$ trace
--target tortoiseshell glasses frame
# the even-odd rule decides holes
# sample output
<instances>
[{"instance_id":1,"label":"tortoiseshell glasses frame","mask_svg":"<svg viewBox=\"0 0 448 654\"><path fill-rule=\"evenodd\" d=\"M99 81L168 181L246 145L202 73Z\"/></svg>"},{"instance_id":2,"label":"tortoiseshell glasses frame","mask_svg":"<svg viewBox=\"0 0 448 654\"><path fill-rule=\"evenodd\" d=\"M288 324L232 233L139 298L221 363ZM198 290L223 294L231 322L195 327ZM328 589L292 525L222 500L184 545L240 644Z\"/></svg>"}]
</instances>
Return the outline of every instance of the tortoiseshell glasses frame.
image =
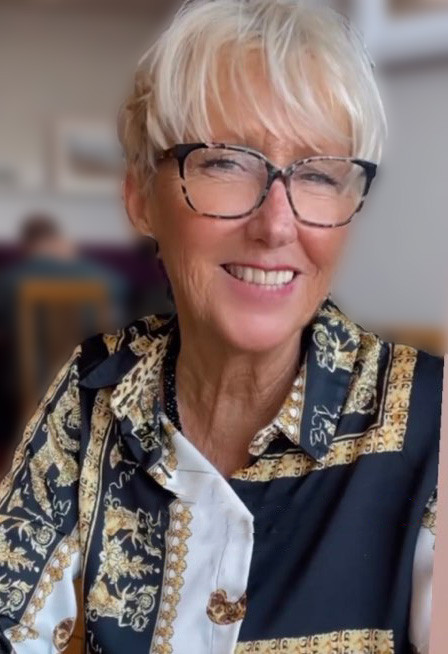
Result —
<instances>
[{"instance_id":1,"label":"tortoiseshell glasses frame","mask_svg":"<svg viewBox=\"0 0 448 654\"><path fill-rule=\"evenodd\" d=\"M229 220L245 218L261 207L274 181L278 179L282 181L285 187L289 203L296 218L299 222L313 227L328 228L337 228L348 224L361 209L377 172L378 165L373 162L357 158L338 156L313 156L297 160L284 168L277 167L263 154L257 150L243 146L231 145L223 143L186 143L176 145L159 153L156 159L159 163L171 159L177 160L183 195L189 207L198 214L207 217ZM204 213L197 210L190 198L187 187L186 170L186 163L189 156L194 152L201 149L213 150L217 149L249 154L265 164L267 177L265 186L251 209L237 215L221 215L213 213ZM359 204L347 219L341 222L329 224L306 220L301 217L294 204L291 193L291 178L300 166L325 161L331 161L354 164L363 170L365 177L365 183L360 195Z\"/></svg>"}]
</instances>

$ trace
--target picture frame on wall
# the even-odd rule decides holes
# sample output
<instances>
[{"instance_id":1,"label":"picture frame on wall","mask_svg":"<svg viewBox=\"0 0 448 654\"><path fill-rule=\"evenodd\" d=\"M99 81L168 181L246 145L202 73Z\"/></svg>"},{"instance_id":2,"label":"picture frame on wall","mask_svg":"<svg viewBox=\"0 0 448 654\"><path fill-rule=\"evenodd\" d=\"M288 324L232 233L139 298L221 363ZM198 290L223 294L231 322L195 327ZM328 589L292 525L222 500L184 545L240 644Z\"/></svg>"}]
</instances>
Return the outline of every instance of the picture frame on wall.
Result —
<instances>
[{"instance_id":1,"label":"picture frame on wall","mask_svg":"<svg viewBox=\"0 0 448 654\"><path fill-rule=\"evenodd\" d=\"M115 195L119 190L123 167L123 160L121 150L114 125L105 120L65 117L57 120L54 125L52 162L54 190L61 193L92 196Z\"/></svg>"},{"instance_id":2,"label":"picture frame on wall","mask_svg":"<svg viewBox=\"0 0 448 654\"><path fill-rule=\"evenodd\" d=\"M432 58L448 56L448 0L347 0L346 5L351 16L362 32L367 46L377 64L388 64L426 60Z\"/></svg>"}]
</instances>

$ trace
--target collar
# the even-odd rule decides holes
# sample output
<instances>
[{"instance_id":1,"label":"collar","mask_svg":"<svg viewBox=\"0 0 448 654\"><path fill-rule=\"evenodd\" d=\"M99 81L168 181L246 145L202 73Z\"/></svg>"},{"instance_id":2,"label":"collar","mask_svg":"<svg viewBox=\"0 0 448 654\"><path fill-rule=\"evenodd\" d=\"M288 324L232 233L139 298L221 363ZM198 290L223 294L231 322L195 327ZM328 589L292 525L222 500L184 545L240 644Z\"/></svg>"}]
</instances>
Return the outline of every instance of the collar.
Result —
<instances>
[{"instance_id":1,"label":"collar","mask_svg":"<svg viewBox=\"0 0 448 654\"><path fill-rule=\"evenodd\" d=\"M302 343L304 358L297 377L280 411L274 421L256 435L249 448L251 454L259 457L279 432L283 433L295 447L299 447L316 462L322 459L328 452L349 393L361 338L362 329L349 320L331 299L327 297L304 332ZM148 469L160 462L164 449L164 433L160 400L160 377L170 335L177 326L177 321L174 317L170 319L144 319L144 330L134 330L134 335L117 337L118 351L112 353L80 380L80 386L95 389L112 387L110 406L120 425L120 433L139 461ZM110 340L107 349L113 350Z\"/></svg>"}]
</instances>

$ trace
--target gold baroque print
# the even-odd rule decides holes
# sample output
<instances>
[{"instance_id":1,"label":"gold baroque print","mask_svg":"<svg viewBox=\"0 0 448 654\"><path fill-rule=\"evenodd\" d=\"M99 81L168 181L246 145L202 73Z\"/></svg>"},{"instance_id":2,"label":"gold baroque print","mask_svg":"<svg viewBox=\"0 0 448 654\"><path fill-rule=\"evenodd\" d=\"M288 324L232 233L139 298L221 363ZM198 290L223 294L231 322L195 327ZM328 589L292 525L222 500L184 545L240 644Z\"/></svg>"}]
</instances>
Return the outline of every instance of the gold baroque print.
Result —
<instances>
[{"instance_id":1,"label":"gold baroque print","mask_svg":"<svg viewBox=\"0 0 448 654\"><path fill-rule=\"evenodd\" d=\"M310 442L313 447L322 442L327 446L330 444L335 434L336 428L336 421L339 415L339 411L333 414L323 405L313 407L313 415L311 419Z\"/></svg>"},{"instance_id":2,"label":"gold baroque print","mask_svg":"<svg viewBox=\"0 0 448 654\"><path fill-rule=\"evenodd\" d=\"M83 460L80 477L79 494L79 525L81 548L84 554L87 555L88 536L96 507L101 477L101 461L105 446L106 440L111 428L113 419L109 404L111 392L107 389L101 389L96 393L91 422L90 433L86 454Z\"/></svg>"},{"instance_id":3,"label":"gold baroque print","mask_svg":"<svg viewBox=\"0 0 448 654\"><path fill-rule=\"evenodd\" d=\"M114 618L120 627L130 627L136 631L143 631L147 626L150 613L154 610L158 586L143 583L143 576L160 572L156 565L162 557L160 543L160 516L155 519L149 514L140 509L134 512L123 507L118 499L110 497L106 500L106 506L99 571L96 578L88 593L86 615L91 621L95 621L100 617Z\"/></svg>"},{"instance_id":4,"label":"gold baroque print","mask_svg":"<svg viewBox=\"0 0 448 654\"><path fill-rule=\"evenodd\" d=\"M366 414L375 414L378 405L377 396L377 390L379 366L379 361L381 349L381 341L376 335L368 333L363 333L361 339L361 344L359 349L347 400L343 412L345 414L355 413Z\"/></svg>"},{"instance_id":5,"label":"gold baroque print","mask_svg":"<svg viewBox=\"0 0 448 654\"><path fill-rule=\"evenodd\" d=\"M67 647L74 630L75 624L75 618L67 618L57 624L53 631L53 639L52 637L53 644L58 652L63 652Z\"/></svg>"},{"instance_id":6,"label":"gold baroque print","mask_svg":"<svg viewBox=\"0 0 448 654\"><path fill-rule=\"evenodd\" d=\"M275 421L258 431L254 438L251 442L249 446L248 451L251 455L256 456L261 456L266 450L270 444L278 435L280 430Z\"/></svg>"},{"instance_id":7,"label":"gold baroque print","mask_svg":"<svg viewBox=\"0 0 448 654\"><path fill-rule=\"evenodd\" d=\"M109 457L109 464L112 469L115 469L118 464L123 461L123 457L119 446L117 442L112 448Z\"/></svg>"},{"instance_id":8,"label":"gold baroque print","mask_svg":"<svg viewBox=\"0 0 448 654\"><path fill-rule=\"evenodd\" d=\"M22 520L18 520L16 524L7 528L3 523L0 527L0 564L11 571L18 573L28 570L28 571L32 571L35 564L35 561L27 557L27 553L25 549L19 546L14 546L14 541L11 541L8 537L8 533L12 528L15 532L21 530L24 525ZM25 529L25 536L29 536ZM33 530L32 526L30 526L30 530ZM14 519L11 519L7 522L10 522Z\"/></svg>"},{"instance_id":9,"label":"gold baroque print","mask_svg":"<svg viewBox=\"0 0 448 654\"><path fill-rule=\"evenodd\" d=\"M422 526L427 529L435 536L436 534L436 528L437 506L437 490L435 490L431 496L426 506L424 513L422 522Z\"/></svg>"},{"instance_id":10,"label":"gold baroque print","mask_svg":"<svg viewBox=\"0 0 448 654\"><path fill-rule=\"evenodd\" d=\"M313 341L317 347L316 356L319 367L334 372L338 369L342 369L350 372L353 368L355 362L360 341L360 329L343 314L331 305L320 309L315 324L313 324ZM337 333L338 328L340 332L345 332L343 338ZM326 319L329 324L325 324L321 319Z\"/></svg>"},{"instance_id":11,"label":"gold baroque print","mask_svg":"<svg viewBox=\"0 0 448 654\"><path fill-rule=\"evenodd\" d=\"M225 625L234 623L242 620L245 616L247 608L247 595L245 592L238 600L234 602L229 601L226 591L222 589L220 589L211 594L206 611L208 616L211 621L219 625Z\"/></svg>"},{"instance_id":12,"label":"gold baroque print","mask_svg":"<svg viewBox=\"0 0 448 654\"><path fill-rule=\"evenodd\" d=\"M23 608L28 595L32 589L32 585L28 584L24 581L19 579L14 580L3 577L0 580L0 604L3 615L15 620L15 614Z\"/></svg>"},{"instance_id":13,"label":"gold baroque print","mask_svg":"<svg viewBox=\"0 0 448 654\"><path fill-rule=\"evenodd\" d=\"M173 438L177 431L176 429L169 419L162 413L161 420L166 436L163 440L161 462L149 471L151 475L162 487L167 483L166 473L172 473L176 470L178 463L173 442Z\"/></svg>"},{"instance_id":14,"label":"gold baroque print","mask_svg":"<svg viewBox=\"0 0 448 654\"><path fill-rule=\"evenodd\" d=\"M148 425L152 424L155 418L153 413L154 403L159 393L159 384L163 360L166 352L168 336L161 337L153 341L150 348L124 377L111 394L111 408L117 418L123 420L126 416L132 424L132 430L135 434L140 430L139 438L142 449L148 452L160 445L152 438L145 440L144 436L148 434Z\"/></svg>"},{"instance_id":15,"label":"gold baroque print","mask_svg":"<svg viewBox=\"0 0 448 654\"><path fill-rule=\"evenodd\" d=\"M318 313L316 322L320 322L323 318L328 321L328 325L332 327L339 327L345 330L349 334L352 341L357 345L359 344L360 333L363 331L338 308L333 304L324 303L319 310Z\"/></svg>"},{"instance_id":16,"label":"gold baroque print","mask_svg":"<svg viewBox=\"0 0 448 654\"><path fill-rule=\"evenodd\" d=\"M79 552L79 542L77 529L72 534L61 541L53 553L50 559L45 566L38 584L35 588L33 595L23 615L20 623L9 631L9 637L12 643L17 642L21 642L29 638L34 639L39 636L34 627L37 613L44 607L47 598L53 590L54 584L61 580L65 569L69 567L74 554Z\"/></svg>"},{"instance_id":17,"label":"gold baroque print","mask_svg":"<svg viewBox=\"0 0 448 654\"><path fill-rule=\"evenodd\" d=\"M102 339L107 349L109 355L110 355L114 354L117 350L118 343L120 338L119 335L115 334L103 334Z\"/></svg>"},{"instance_id":18,"label":"gold baroque print","mask_svg":"<svg viewBox=\"0 0 448 654\"><path fill-rule=\"evenodd\" d=\"M190 510L177 499L170 506L170 524L166 536L166 555L163 579L162 595L151 647L150 654L172 654L173 650L170 642L173 635L173 623L177 615L176 608L180 599L180 591L184 583L183 576L186 566L186 557L188 550L187 541L191 534L189 527L192 517Z\"/></svg>"},{"instance_id":19,"label":"gold baroque print","mask_svg":"<svg viewBox=\"0 0 448 654\"><path fill-rule=\"evenodd\" d=\"M16 490L14 491L8 504L8 509L7 507L8 512L12 512L15 508L23 508L24 505L21 488L16 488Z\"/></svg>"},{"instance_id":20,"label":"gold baroque print","mask_svg":"<svg viewBox=\"0 0 448 654\"><path fill-rule=\"evenodd\" d=\"M28 557L25 549L20 546L15 546L15 539L18 535L21 543L28 542L33 552L45 559L48 553L48 549L51 547L57 536L57 530L54 524L49 524L43 523L38 519L27 519L11 516L0 516L0 563L6 566L12 571L18 573L25 570L31 571L35 565L36 561ZM13 540L9 537L12 532ZM30 515L35 516L30 511Z\"/></svg>"},{"instance_id":21,"label":"gold baroque print","mask_svg":"<svg viewBox=\"0 0 448 654\"><path fill-rule=\"evenodd\" d=\"M153 344L154 340L146 336L142 336L133 341L129 345L129 349L137 356L143 356L149 352Z\"/></svg>"},{"instance_id":22,"label":"gold baroque print","mask_svg":"<svg viewBox=\"0 0 448 654\"><path fill-rule=\"evenodd\" d=\"M61 396L53 410L42 425L42 429L47 435L45 443L31 458L29 462L29 467L33 492L34 496L48 517L53 518L53 510L48 498L47 487L48 471L55 466L58 472L55 481L56 486L63 487L71 486L80 477L76 455L79 450L79 438L72 438L68 435L70 430L75 431L79 430L81 422L78 386L78 374L76 368L71 368L68 373L69 379L67 388Z\"/></svg>"},{"instance_id":23,"label":"gold baroque print","mask_svg":"<svg viewBox=\"0 0 448 654\"><path fill-rule=\"evenodd\" d=\"M314 470L319 470L324 468L323 460L316 462L304 453L293 450L277 455L263 457L249 467L238 470L232 476L233 479L238 479L242 481L271 481L278 478L291 477L300 477L309 473Z\"/></svg>"},{"instance_id":24,"label":"gold baroque print","mask_svg":"<svg viewBox=\"0 0 448 654\"><path fill-rule=\"evenodd\" d=\"M171 317L165 318L167 317L163 317L156 315L150 315L143 318L149 332L153 332L162 328L163 327L168 326L172 319Z\"/></svg>"},{"instance_id":25,"label":"gold baroque print","mask_svg":"<svg viewBox=\"0 0 448 654\"><path fill-rule=\"evenodd\" d=\"M295 638L286 638L238 643L234 654L274 654L278 653L287 654L395 654L393 630L361 629L352 630L336 631L324 634Z\"/></svg>"},{"instance_id":26,"label":"gold baroque print","mask_svg":"<svg viewBox=\"0 0 448 654\"><path fill-rule=\"evenodd\" d=\"M15 453L11 468L8 474L4 477L0 483L0 503L2 503L7 495L11 492L13 482L20 468L23 464L26 458L26 453L28 445L33 438L37 429L44 419L47 406L54 398L62 384L69 378L73 380L73 371L75 368L75 363L82 349L78 346L70 359L57 375L48 390L45 397L37 410L29 421L25 429L23 437Z\"/></svg>"},{"instance_id":27,"label":"gold baroque print","mask_svg":"<svg viewBox=\"0 0 448 654\"><path fill-rule=\"evenodd\" d=\"M406 430L413 375L417 357L417 350L406 346L395 346L386 393L383 423L380 427L368 430L363 436L355 437L349 436L332 443L326 456L317 462L301 452L291 451L275 456L261 458L250 467L237 471L232 477L246 481L267 481L283 477L300 477L314 471L338 465L347 465L356 461L360 456L377 453L402 451Z\"/></svg>"}]
</instances>

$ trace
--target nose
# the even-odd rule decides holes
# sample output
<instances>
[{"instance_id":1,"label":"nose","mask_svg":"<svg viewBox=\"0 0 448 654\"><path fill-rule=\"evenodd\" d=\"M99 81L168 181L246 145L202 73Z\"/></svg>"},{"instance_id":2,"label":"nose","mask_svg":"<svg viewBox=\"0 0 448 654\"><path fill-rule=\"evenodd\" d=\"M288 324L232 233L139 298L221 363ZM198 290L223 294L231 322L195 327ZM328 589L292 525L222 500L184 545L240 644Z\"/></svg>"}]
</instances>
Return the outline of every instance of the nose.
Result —
<instances>
[{"instance_id":1,"label":"nose","mask_svg":"<svg viewBox=\"0 0 448 654\"><path fill-rule=\"evenodd\" d=\"M276 179L273 183L263 203L250 219L247 225L248 235L251 239L262 242L270 248L279 248L293 242L297 237L297 221L289 201L284 183L280 179Z\"/></svg>"}]
</instances>

